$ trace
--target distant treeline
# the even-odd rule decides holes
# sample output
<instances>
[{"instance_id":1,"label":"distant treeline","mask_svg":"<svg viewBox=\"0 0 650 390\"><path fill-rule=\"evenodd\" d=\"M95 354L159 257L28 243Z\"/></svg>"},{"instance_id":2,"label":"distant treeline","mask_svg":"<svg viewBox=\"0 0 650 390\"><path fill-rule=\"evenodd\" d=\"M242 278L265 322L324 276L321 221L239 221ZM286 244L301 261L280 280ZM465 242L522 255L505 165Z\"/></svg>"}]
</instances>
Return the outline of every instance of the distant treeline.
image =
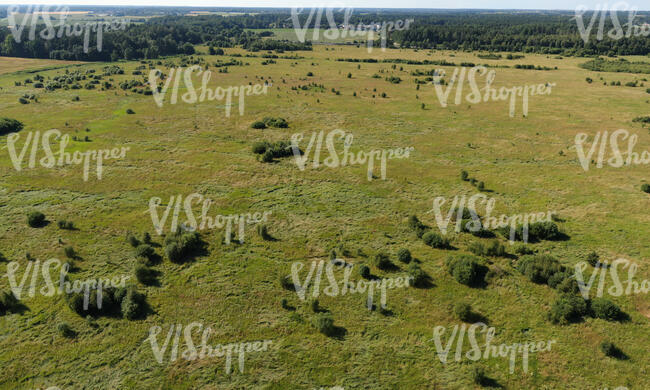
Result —
<instances>
[{"instance_id":1,"label":"distant treeline","mask_svg":"<svg viewBox=\"0 0 650 390\"><path fill-rule=\"evenodd\" d=\"M621 58L615 61L610 61L600 58L595 59L579 65L582 68L594 71L614 72L635 73L643 73L650 74L650 63L646 62L631 62Z\"/></svg>"},{"instance_id":2,"label":"distant treeline","mask_svg":"<svg viewBox=\"0 0 650 390\"><path fill-rule=\"evenodd\" d=\"M201 44L217 47L231 47L239 45L251 51L266 50L286 51L303 50L311 50L311 42L301 43L285 41L265 40L258 34L244 29L258 29L269 25L264 14L258 17L244 16L223 17L216 15L190 17L170 16L154 18L146 23L128 25L124 30L108 31L103 34L101 51L97 51L97 32L91 32L88 53L84 52L84 34L58 37L48 40L42 38L39 33L47 27L43 24L37 26L34 40L28 40L29 25L25 26L18 43L9 28L0 27L0 55L12 57L45 58L68 60L97 61L108 61L146 59L154 59L164 55L187 54L194 54L194 45Z\"/></svg>"}]
</instances>

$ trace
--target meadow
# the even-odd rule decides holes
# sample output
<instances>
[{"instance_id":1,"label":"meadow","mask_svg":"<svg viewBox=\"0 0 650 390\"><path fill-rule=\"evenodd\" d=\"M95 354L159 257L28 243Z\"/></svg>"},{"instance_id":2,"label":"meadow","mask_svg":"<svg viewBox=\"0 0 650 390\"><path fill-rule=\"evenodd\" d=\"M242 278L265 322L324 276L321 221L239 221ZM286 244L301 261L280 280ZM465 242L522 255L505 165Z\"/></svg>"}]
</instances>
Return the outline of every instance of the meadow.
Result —
<instances>
[{"instance_id":1,"label":"meadow","mask_svg":"<svg viewBox=\"0 0 650 390\"><path fill-rule=\"evenodd\" d=\"M464 233L447 233L454 250L428 247L407 225L412 214L434 229L433 198L477 194L477 189L459 177L462 169L485 184L486 196L496 198L495 215L553 211L566 239L527 244L538 254L550 254L569 269L595 251L602 260L628 259L640 265L635 280L649 279L650 196L639 189L650 180L648 165L583 169L576 154L575 135L625 129L639 136L635 151L650 150L650 134L645 124L632 120L650 113L647 74L597 72L579 68L588 59L524 53L522 59L485 60L473 52L376 48L369 54L364 46L314 45L313 51L297 51L298 59L268 58L236 48L225 48L225 55L211 56L203 45L193 57L211 65L211 88L269 83L267 95L246 97L243 116L235 105L227 118L222 101L156 105L153 97L117 87L123 81L146 79L149 68L133 76L141 61L115 62L125 73L103 77L113 85L110 89L46 90L23 82L40 74L46 81L69 72L94 70L99 75L106 64L0 58L0 117L14 118L25 124L17 145L22 146L28 132L56 129L77 139L69 145L70 152L130 147L124 158L105 161L101 181L93 173L85 182L80 165L15 169L6 147L8 135L0 135L0 253L9 261L20 262L20 276L30 259L65 258L65 247L72 246L77 253L75 279L133 275L139 261L126 237L149 232L160 262L150 267L159 272L158 285L144 285L132 277L129 283L145 294L151 313L134 321L109 317L85 318L72 311L62 295L24 297L24 311L0 316L0 388L171 389L309 389L339 385L347 389L479 389L470 372L479 365L497 386L508 389L558 389L649 388L650 303L647 293L610 297L630 318L615 322L588 317L567 325L552 324L546 317L559 293L543 284L534 284L516 269L520 257L503 237L494 238L505 245L508 256L481 258L490 271L484 287L460 285L447 271L446 258L466 253L477 237ZM338 330L336 338L322 334L310 324L317 313L293 291L284 289L277 280L291 274L291 263L316 261L330 259L332 251L353 265L369 264L371 275L389 277L406 276L408 266L395 257L405 247L432 281L426 288L399 288L388 291L388 313L366 309L366 294L318 297L320 307L330 313ZM164 236L156 235L148 211L150 197L162 197L163 209L171 196L198 193L213 200L212 213L224 215L271 211L266 227L274 240L266 240L247 226L244 243L225 243L223 229L199 231L206 250L185 263L172 263L164 253ZM386 178L366 179L367 164L299 169L291 156L265 164L250 150L257 141L288 141L294 133L304 133L301 148L312 134L340 129L354 136L352 152L414 147L409 158L388 160ZM383 62L400 59L489 64L496 73L495 87L556 83L550 94L531 97L526 117L518 100L513 118L505 101L454 104L455 89L446 108L441 106L432 83L416 84L412 72L445 69L449 81L456 67ZM531 354L527 373L518 361L513 374L506 358L441 363L432 340L434 327L460 325L453 308L459 302L467 303L497 330L496 343L556 340L550 351ZM273 340L268 352L246 354L245 372L225 373L224 357L157 362L147 339L151 326L162 326L161 339L172 325L200 322L215 329L211 344L263 340ZM250 125L267 117L284 118L289 128L254 129ZM608 339L628 355L627 361L604 356L599 346ZM150 61L152 67L167 72L182 61L180 56ZM37 229L27 225L27 213L41 211L50 223ZM395 266L384 270L372 264L373 256L386 252ZM213 63L232 59L245 63L220 74ZM65 322L77 333L75 338L62 337L56 325ZM75 230L59 229L57 220L74 221ZM337 59L377 58L377 63L337 61ZM552 70L515 69L516 64L547 67ZM0 291L9 291L8 278L0 278ZM23 105L19 101L25 94L38 98ZM647 57L627 56L630 61L650 62ZM638 87L624 86L637 79Z\"/></svg>"}]
</instances>

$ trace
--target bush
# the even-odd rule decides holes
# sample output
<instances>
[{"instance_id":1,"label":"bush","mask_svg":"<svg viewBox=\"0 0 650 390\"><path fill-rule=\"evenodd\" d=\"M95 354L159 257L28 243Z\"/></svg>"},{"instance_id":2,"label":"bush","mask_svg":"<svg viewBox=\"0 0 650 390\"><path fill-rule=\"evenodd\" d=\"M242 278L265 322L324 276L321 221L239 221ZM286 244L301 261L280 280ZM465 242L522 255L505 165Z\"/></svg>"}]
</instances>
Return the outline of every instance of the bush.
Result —
<instances>
[{"instance_id":1,"label":"bush","mask_svg":"<svg viewBox=\"0 0 650 390\"><path fill-rule=\"evenodd\" d=\"M587 261L591 266L595 267L600 263L599 260L600 259L598 254L595 252L591 252L587 257Z\"/></svg>"},{"instance_id":2,"label":"bush","mask_svg":"<svg viewBox=\"0 0 650 390\"><path fill-rule=\"evenodd\" d=\"M487 376L486 376L483 368L478 367L474 367L472 371L472 372L471 376L474 383L480 385L484 385L487 381Z\"/></svg>"},{"instance_id":3,"label":"bush","mask_svg":"<svg viewBox=\"0 0 650 390\"><path fill-rule=\"evenodd\" d=\"M29 104L29 101L23 97L21 97L17 100L19 100L19 103L24 104L22 105Z\"/></svg>"},{"instance_id":4,"label":"bush","mask_svg":"<svg viewBox=\"0 0 650 390\"><path fill-rule=\"evenodd\" d=\"M264 122L260 121L256 121L250 126L254 129L263 129L267 128L266 124Z\"/></svg>"},{"instance_id":5,"label":"bush","mask_svg":"<svg viewBox=\"0 0 650 390\"><path fill-rule=\"evenodd\" d=\"M558 288L562 282L566 279L570 279L571 278L571 274L567 272L557 272L548 278L547 282L548 286L554 289Z\"/></svg>"},{"instance_id":6,"label":"bush","mask_svg":"<svg viewBox=\"0 0 650 390\"><path fill-rule=\"evenodd\" d=\"M144 295L140 293L133 289L128 289L122 301L121 310L123 317L127 319L132 320L142 317L145 313L145 306L146 304Z\"/></svg>"},{"instance_id":7,"label":"bush","mask_svg":"<svg viewBox=\"0 0 650 390\"><path fill-rule=\"evenodd\" d=\"M407 223L410 228L416 232L418 238L422 238L425 233L429 230L429 227L423 224L415 215L411 215L408 219Z\"/></svg>"},{"instance_id":8,"label":"bush","mask_svg":"<svg viewBox=\"0 0 650 390\"><path fill-rule=\"evenodd\" d=\"M517 266L518 270L530 280L535 283L542 284L547 284L549 280L555 273L564 272L564 267L560 265L556 259L548 255L539 255L535 256L525 256L520 259Z\"/></svg>"},{"instance_id":9,"label":"bush","mask_svg":"<svg viewBox=\"0 0 650 390\"><path fill-rule=\"evenodd\" d=\"M14 312L20 305L18 300L12 292L3 292L0 296L0 316L8 312Z\"/></svg>"},{"instance_id":10,"label":"bush","mask_svg":"<svg viewBox=\"0 0 650 390\"><path fill-rule=\"evenodd\" d=\"M566 294L563 294L554 302L549 312L548 317L551 322L555 324L567 324L572 322L576 322L581 320L583 316L587 314L588 310L585 300L578 296Z\"/></svg>"},{"instance_id":11,"label":"bush","mask_svg":"<svg viewBox=\"0 0 650 390\"><path fill-rule=\"evenodd\" d=\"M616 346L612 343L608 341L603 341L600 345L601 350L606 356L621 359L625 357L625 354Z\"/></svg>"},{"instance_id":12,"label":"bush","mask_svg":"<svg viewBox=\"0 0 650 390\"><path fill-rule=\"evenodd\" d=\"M470 322L472 318L472 309L470 305L465 303L457 303L454 307L454 312L461 321L466 322Z\"/></svg>"},{"instance_id":13,"label":"bush","mask_svg":"<svg viewBox=\"0 0 650 390\"><path fill-rule=\"evenodd\" d=\"M151 239L151 235L147 232L146 232L142 234L144 235L143 236L142 240L144 244L150 244L152 243Z\"/></svg>"},{"instance_id":14,"label":"bush","mask_svg":"<svg viewBox=\"0 0 650 390\"><path fill-rule=\"evenodd\" d=\"M286 290L294 290L294 286L292 282L290 281L288 277L284 276L280 275L282 276L279 276L279 283L282 288ZM306 289L309 286L301 286L301 287Z\"/></svg>"},{"instance_id":15,"label":"bush","mask_svg":"<svg viewBox=\"0 0 650 390\"><path fill-rule=\"evenodd\" d=\"M310 306L311 310L315 313L318 313L320 310L319 302L318 299L312 299L314 300L310 300Z\"/></svg>"},{"instance_id":16,"label":"bush","mask_svg":"<svg viewBox=\"0 0 650 390\"><path fill-rule=\"evenodd\" d=\"M391 267L392 265L388 255L384 253L377 253L374 258L373 265L380 269L386 269Z\"/></svg>"},{"instance_id":17,"label":"bush","mask_svg":"<svg viewBox=\"0 0 650 390\"><path fill-rule=\"evenodd\" d=\"M515 253L521 255L529 255L534 254L534 250L531 249L524 244L520 244L515 247Z\"/></svg>"},{"instance_id":18,"label":"bush","mask_svg":"<svg viewBox=\"0 0 650 390\"><path fill-rule=\"evenodd\" d=\"M646 193L650 193L650 184L649 184L646 183L641 186L641 190Z\"/></svg>"},{"instance_id":19,"label":"bush","mask_svg":"<svg viewBox=\"0 0 650 390\"><path fill-rule=\"evenodd\" d=\"M63 336L67 338L73 338L76 336L76 332L69 326L69 324L62 322L57 325L57 329L59 333Z\"/></svg>"},{"instance_id":20,"label":"bush","mask_svg":"<svg viewBox=\"0 0 650 390\"><path fill-rule=\"evenodd\" d=\"M126 114L133 115L131 114L135 114L135 112L131 109L130 108L126 110Z\"/></svg>"},{"instance_id":21,"label":"bush","mask_svg":"<svg viewBox=\"0 0 650 390\"><path fill-rule=\"evenodd\" d=\"M137 265L134 272L137 280L141 283L145 285L152 285L157 282L156 277L156 271L143 265Z\"/></svg>"},{"instance_id":22,"label":"bush","mask_svg":"<svg viewBox=\"0 0 650 390\"><path fill-rule=\"evenodd\" d=\"M412 258L411 254L409 250L405 248L403 248L398 251L397 256L398 260L404 263L410 263L412 259Z\"/></svg>"},{"instance_id":23,"label":"bush","mask_svg":"<svg viewBox=\"0 0 650 390\"><path fill-rule=\"evenodd\" d=\"M27 219L28 225L31 227L35 228L43 226L45 222L45 216L43 213L35 211L28 214Z\"/></svg>"},{"instance_id":24,"label":"bush","mask_svg":"<svg viewBox=\"0 0 650 390\"><path fill-rule=\"evenodd\" d=\"M170 261L177 263L181 262L195 251L199 250L203 245L203 243L198 233L198 232L178 232L168 236L165 240L165 251Z\"/></svg>"},{"instance_id":25,"label":"bush","mask_svg":"<svg viewBox=\"0 0 650 390\"><path fill-rule=\"evenodd\" d=\"M497 241L493 241L487 246L486 246L479 242L472 242L468 248L469 251L478 256L483 256L498 257L507 255L504 245Z\"/></svg>"},{"instance_id":26,"label":"bush","mask_svg":"<svg viewBox=\"0 0 650 390\"><path fill-rule=\"evenodd\" d=\"M253 145L252 149L253 153L257 154L261 154L265 153L268 144L265 142L257 142Z\"/></svg>"},{"instance_id":27,"label":"bush","mask_svg":"<svg viewBox=\"0 0 650 390\"><path fill-rule=\"evenodd\" d=\"M134 235L130 234L127 236L127 240L131 246L135 247L134 248L139 246L140 244L140 242Z\"/></svg>"},{"instance_id":28,"label":"bush","mask_svg":"<svg viewBox=\"0 0 650 390\"><path fill-rule=\"evenodd\" d=\"M334 325L334 321L330 313L317 313L312 320L312 323L317 330L323 334L328 335L328 336L333 334L335 329Z\"/></svg>"},{"instance_id":29,"label":"bush","mask_svg":"<svg viewBox=\"0 0 650 390\"><path fill-rule=\"evenodd\" d=\"M73 222L68 221L64 220L58 220L57 223L58 227L63 230L72 230L74 229L74 225Z\"/></svg>"},{"instance_id":30,"label":"bush","mask_svg":"<svg viewBox=\"0 0 650 390\"><path fill-rule=\"evenodd\" d=\"M14 119L6 118L0 118L0 135L8 134L9 133L13 132L17 132L23 129L24 125L20 122Z\"/></svg>"},{"instance_id":31,"label":"bush","mask_svg":"<svg viewBox=\"0 0 650 390\"><path fill-rule=\"evenodd\" d=\"M273 162L273 154L271 150L266 150L262 156L261 161L265 163L268 163Z\"/></svg>"},{"instance_id":32,"label":"bush","mask_svg":"<svg viewBox=\"0 0 650 390\"><path fill-rule=\"evenodd\" d=\"M422 236L424 243L433 248L442 249L447 249L450 247L449 242L447 239L434 232L430 231Z\"/></svg>"},{"instance_id":33,"label":"bush","mask_svg":"<svg viewBox=\"0 0 650 390\"><path fill-rule=\"evenodd\" d=\"M483 283L484 281L486 271L484 266L480 265L475 257L467 255L463 255L454 258L450 257L446 263L448 271L459 283L469 286L475 286Z\"/></svg>"},{"instance_id":34,"label":"bush","mask_svg":"<svg viewBox=\"0 0 650 390\"><path fill-rule=\"evenodd\" d=\"M606 299L602 298L594 298L591 302L591 307L592 313L594 317L610 321L615 321L621 318L622 314L621 309L617 305L610 301Z\"/></svg>"},{"instance_id":35,"label":"bush","mask_svg":"<svg viewBox=\"0 0 650 390\"><path fill-rule=\"evenodd\" d=\"M412 281L414 287L421 287L425 286L428 280L427 274L414 262L409 265L407 272Z\"/></svg>"},{"instance_id":36,"label":"bush","mask_svg":"<svg viewBox=\"0 0 650 390\"><path fill-rule=\"evenodd\" d=\"M359 274L361 277L365 279L369 279L370 277L370 270L368 266L364 265L360 265L359 270Z\"/></svg>"},{"instance_id":37,"label":"bush","mask_svg":"<svg viewBox=\"0 0 650 390\"><path fill-rule=\"evenodd\" d=\"M147 244L141 244L136 247L135 252L136 256L141 258L150 259L155 255L155 253L154 248Z\"/></svg>"},{"instance_id":38,"label":"bush","mask_svg":"<svg viewBox=\"0 0 650 390\"><path fill-rule=\"evenodd\" d=\"M65 256L71 259L75 259L76 257L76 253L72 246L66 246L64 249Z\"/></svg>"},{"instance_id":39,"label":"bush","mask_svg":"<svg viewBox=\"0 0 650 390\"><path fill-rule=\"evenodd\" d=\"M259 235L263 240L268 241L272 240L272 236L268 233L268 229L266 225L263 225L261 224L257 226L257 231Z\"/></svg>"}]
</instances>

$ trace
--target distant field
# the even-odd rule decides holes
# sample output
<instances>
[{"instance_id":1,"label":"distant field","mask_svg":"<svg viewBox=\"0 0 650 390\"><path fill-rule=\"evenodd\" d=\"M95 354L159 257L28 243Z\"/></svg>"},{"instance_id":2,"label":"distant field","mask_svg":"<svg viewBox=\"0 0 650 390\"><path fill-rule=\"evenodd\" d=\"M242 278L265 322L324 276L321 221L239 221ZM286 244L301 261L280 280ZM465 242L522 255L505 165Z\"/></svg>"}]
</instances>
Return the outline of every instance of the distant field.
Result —
<instances>
[{"instance_id":1,"label":"distant field","mask_svg":"<svg viewBox=\"0 0 650 390\"><path fill-rule=\"evenodd\" d=\"M212 71L210 88L271 83L267 95L246 97L244 115L240 116L236 105L226 118L222 101L170 104L168 97L161 109L150 96L118 88L121 82L147 79L149 67L139 62L69 64L67 71L101 75L103 66L119 65L125 72L101 78L114 88L45 91L30 84L14 87L37 74L16 71L66 65L59 61L0 58L0 116L23 121L20 146L28 132L57 129L73 138L70 149L81 151L130 146L125 159L105 161L104 179L83 181L80 166L14 169L6 148L7 135L0 136L0 251L8 260L21 263L21 276L29 257L38 259L65 258L64 248L71 245L77 252L75 279L130 274L140 261L126 239L127 233L151 233L160 262L151 267L159 272L159 286L131 282L146 294L152 313L137 321L108 317L87 319L72 312L62 296L24 298L25 312L0 317L0 389L31 389L57 386L62 389L312 389L338 385L348 390L480 389L470 374L475 367L483 367L499 389L649 389L650 302L647 294L610 297L631 318L621 323L588 317L570 325L552 325L546 317L559 292L526 279L515 267L521 258L501 236L494 239L504 244L509 256L481 258L490 271L486 286L471 288L456 282L444 265L449 256L468 254L471 243L491 241L464 233L448 233L454 250L434 249L424 244L405 223L412 214L436 230L432 206L434 197L477 194L476 188L460 179L461 169L486 184L486 195L497 200L493 215L556 211L567 239L529 244L538 254L550 254L570 268L596 250L608 262L623 257L640 265L635 280L650 279L650 197L639 188L650 181L648 165L581 169L574 142L576 134L626 129L638 136L635 151L650 150L650 131L633 118L650 114L647 74L593 72L578 67L588 59L522 53L523 59L482 60L472 52L393 49L371 51L351 45L316 45L312 51L278 53L305 57L301 59L230 57L234 54L267 55L226 48L226 56L201 55ZM388 290L388 313L366 310L366 295L318 296L320 308L331 313L341 333L329 338L311 326L315 310L292 291L281 288L279 278L290 274L293 261L304 262L303 279L312 260L329 261L332 250L352 265L369 264L372 275L384 277L406 276L408 265L395 260L400 248L407 248L432 281L431 287ZM274 240L263 240L254 227L246 229L245 243L225 245L223 229L201 231L207 251L183 264L172 263L164 252L164 237L155 234L147 210L150 198L159 196L166 205L172 195L196 193L214 200L210 215L272 210L267 227ZM342 62L336 59L409 59L497 65L495 88L556 83L549 95L530 97L528 116L524 116L519 98L512 118L506 101L454 104L454 89L447 107L441 107L432 83L417 84L412 72L445 69L450 80L454 66ZM386 180L367 180L367 164L299 169L292 158L277 158L274 163L262 163L251 149L256 142L289 140L294 133L303 133L302 147L312 134L339 129L354 135L353 152L414 146L410 159L388 160ZM440 363L432 337L434 326L452 327L461 323L453 311L457 302L467 302L496 330L496 344L556 340L551 351L531 354L528 373L523 371L519 356L512 374L506 358ZM224 357L157 363L147 339L151 326L161 326L160 344L172 324L188 324L197 320L214 328L211 344L272 339L271 352L246 354L245 373L226 374ZM610 339L629 356L629 361L604 357L599 344ZM250 125L267 117L285 118L289 128L252 129ZM25 216L35 209L44 212L50 224L41 228L28 227ZM383 270L371 265L375 254L388 253L396 268ZM180 57L151 61L151 66L169 73L166 60L179 67ZM62 337L56 327L64 321L78 334L73 340ZM243 61L219 74L216 61ZM37 72L47 80L66 72L60 68ZM72 220L78 230L59 230L57 220ZM292 39L293 29L273 30L279 39ZM24 105L18 99L26 94L35 94L39 101ZM552 70L513 69L515 64L542 66ZM0 291L9 291L8 278L0 278ZM641 84L635 88L624 85L637 79ZM132 75L140 65L143 75ZM324 146L319 161L328 156ZM284 298L291 309L280 306ZM623 86L606 85L619 80Z\"/></svg>"}]
</instances>

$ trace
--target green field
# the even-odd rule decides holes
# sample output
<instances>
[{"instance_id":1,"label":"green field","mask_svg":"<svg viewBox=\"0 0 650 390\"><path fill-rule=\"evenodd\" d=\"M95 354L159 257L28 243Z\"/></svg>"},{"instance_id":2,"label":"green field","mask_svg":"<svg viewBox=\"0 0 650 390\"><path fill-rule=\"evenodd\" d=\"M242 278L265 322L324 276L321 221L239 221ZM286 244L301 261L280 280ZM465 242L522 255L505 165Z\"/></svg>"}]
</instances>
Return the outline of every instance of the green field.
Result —
<instances>
[{"instance_id":1,"label":"green field","mask_svg":"<svg viewBox=\"0 0 650 390\"><path fill-rule=\"evenodd\" d=\"M482 366L488 376L505 389L649 389L650 302L647 294L608 297L630 316L629 322L613 322L587 317L577 324L553 325L545 317L559 293L543 284L532 283L517 270L513 247L501 238L511 256L484 258L491 272L484 288L470 288L455 281L444 265L448 256L467 253L470 243L482 240L464 232L447 234L456 250L434 249L424 244L406 224L411 214L436 229L431 203L436 196L475 195L476 188L460 179L461 169L485 183L487 196L496 198L495 215L556 211L563 222L557 223L569 239L530 244L539 254L550 254L570 268L595 250L606 261L624 257L640 265L635 280L650 279L650 197L639 188L650 181L648 165L582 169L574 145L575 134L625 129L639 136L635 151L650 150L650 132L634 119L650 112L647 74L591 72L579 67L586 59L527 54L520 60L481 60L474 53L397 49L367 51L364 47L316 45L313 51L297 52L303 59L277 59L265 66L262 57L235 58L249 65L228 67L228 74L212 69L211 88L271 82L267 95L246 97L244 116L234 106L228 119L221 101L157 106L152 97L116 88L47 91L14 83L36 75L18 70L57 67L37 73L48 79L67 71L101 70L104 64L75 65L43 60L0 59L0 115L25 123L18 143L21 147L28 132L55 130L90 141L71 141L70 152L130 146L126 158L106 161L102 179L83 180L81 166L14 169L7 150L7 134L0 137L0 253L25 268L28 255L35 259L65 258L64 247L72 246L78 254L76 279L132 274L138 260L126 239L127 233L152 233L154 243L163 245L164 238L156 235L148 211L149 199L199 193L214 201L210 215L271 211L267 226L275 241L265 241L249 226L244 244L224 244L222 229L200 231L207 246L205 253L184 264L171 263L160 246L153 246L163 261L152 267L160 272L159 286L145 286L130 278L145 295L153 313L136 321L100 316L92 322L71 311L62 295L24 297L25 312L0 316L0 389L30 389L57 386L63 389L309 389L336 386L353 389L478 389L469 372ZM294 292L281 288L278 278L291 273L292 262L309 262L328 259L333 249L350 264L367 264L376 253L387 252L398 269L386 271L370 266L372 274L382 277L406 276L406 265L395 260L399 248L408 248L434 283L430 288L389 289L387 304L393 315L366 310L364 294L317 298L342 329L339 337L325 337L310 324L315 314ZM509 116L507 101L453 104L455 90L451 92L448 107L440 107L433 84L415 85L411 71L444 68L449 79L455 68L447 66L339 62L338 58L437 60L510 66L496 69L495 87L555 83L551 95L530 97L528 116L524 117L518 99L514 118ZM414 147L411 158L388 161L386 179L366 180L366 165L298 169L292 158L280 158L271 164L261 163L251 149L255 141L288 141L293 133L304 133L303 146L312 134L340 129L355 136L352 151ZM433 328L460 324L453 309L456 302L467 302L497 330L495 343L557 340L550 351L531 354L527 373L518 359L513 374L506 358L440 363L432 338ZM215 329L210 344L273 340L269 352L246 354L245 371L226 374L224 357L158 363L147 340L151 326L162 326L161 339L172 325L200 322ZM144 77L131 75L140 62L116 62L126 73L104 77L113 84ZM251 124L266 117L286 118L290 128L252 129ZM599 348L603 340L610 340L626 353L629 360L607 358ZM34 210L43 212L50 223L42 228L29 228L25 215ZM226 56L199 55L209 64L246 51L225 48ZM56 327L66 321L78 335L73 340L61 336ZM534 64L554 69L546 71L514 69L514 64ZM61 219L73 221L78 230L60 230L56 224ZM18 98L33 93L39 100L23 106ZM322 84L325 89L291 90L310 83ZM8 279L0 277L0 291L9 291ZM402 78L398 85L385 80L390 76ZM283 297L295 311L280 307ZM624 87L636 79L645 86Z\"/></svg>"}]
</instances>

